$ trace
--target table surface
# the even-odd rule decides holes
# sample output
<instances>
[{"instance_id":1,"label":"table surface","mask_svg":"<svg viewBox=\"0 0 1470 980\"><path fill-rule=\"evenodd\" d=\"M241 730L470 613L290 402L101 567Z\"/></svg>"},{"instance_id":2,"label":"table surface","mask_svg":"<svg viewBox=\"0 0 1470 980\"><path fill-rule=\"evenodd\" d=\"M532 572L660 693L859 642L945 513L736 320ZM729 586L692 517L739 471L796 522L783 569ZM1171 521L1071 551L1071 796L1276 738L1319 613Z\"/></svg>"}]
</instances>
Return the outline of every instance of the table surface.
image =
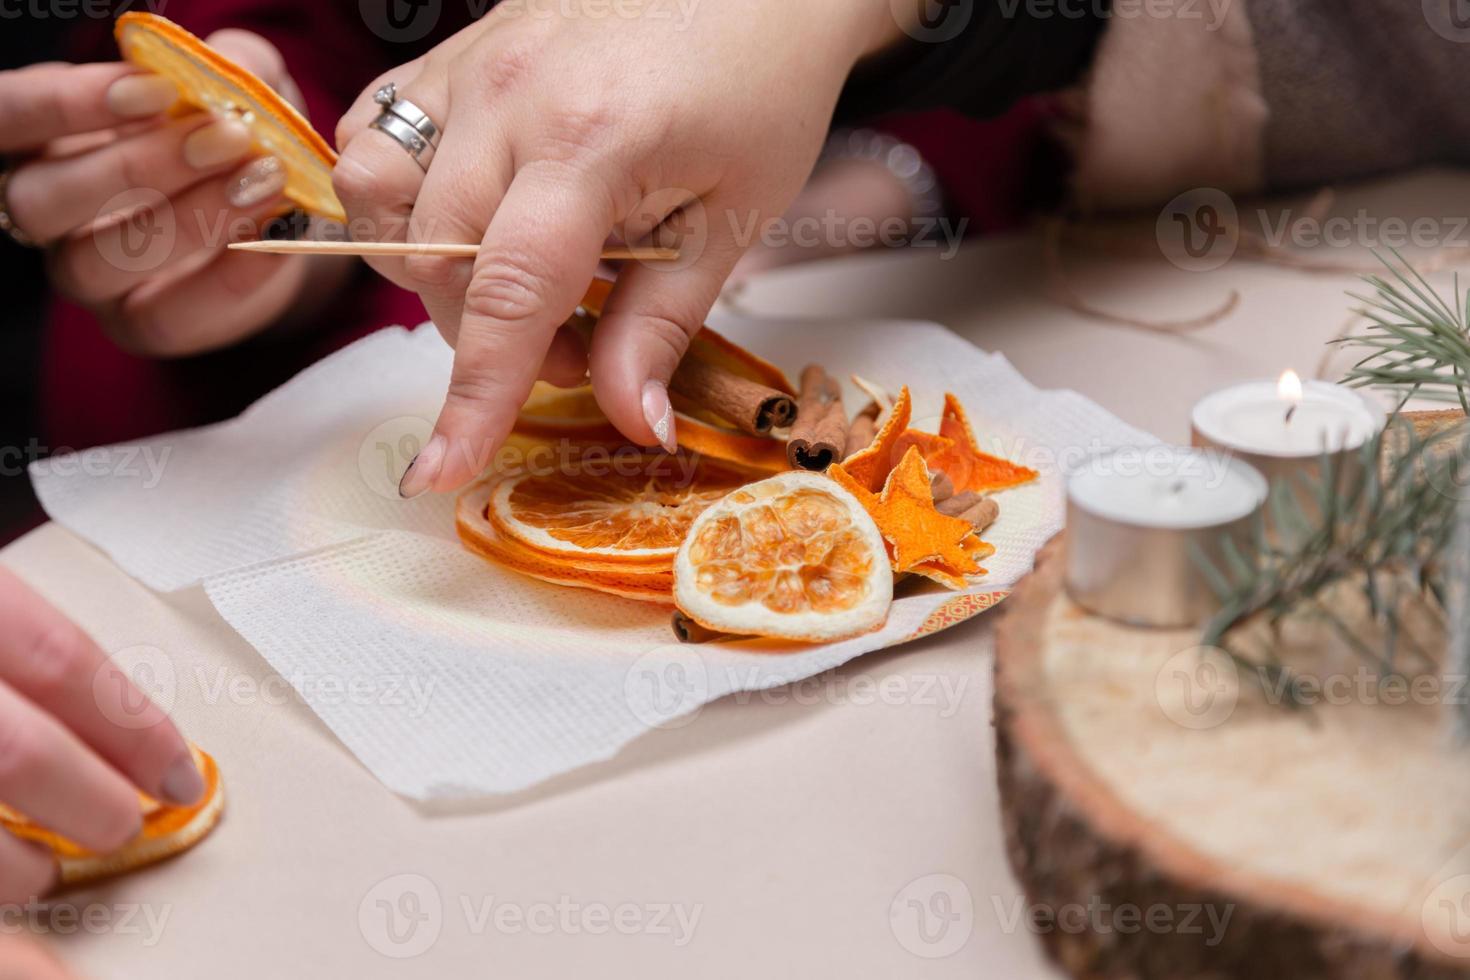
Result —
<instances>
[{"instance_id":1,"label":"table surface","mask_svg":"<svg viewBox=\"0 0 1470 980\"><path fill-rule=\"evenodd\" d=\"M107 650L156 646L180 668L172 712L185 731L219 758L229 794L226 818L213 837L186 858L61 899L92 919L33 918L69 962L88 977L424 976L611 977L1026 977L1055 975L1018 916L1023 899L1003 857L990 722L992 615L777 691L708 704L689 725L644 736L614 759L486 804L431 813L384 790L214 611L198 588L165 597L149 592L66 531L48 524L0 552L0 557L96 636ZM1173 441L1186 439L1189 406L1209 388L1294 367L1310 375L1348 319L1350 274L1313 275L1238 258L1210 273L1180 271L1158 257L1115 257L1068 248L1063 261L1071 287L1097 307L1144 318L1190 317L1215 306L1234 288L1241 302L1223 322L1186 336L1119 327L1074 313L1050 298L1039 237L1026 235L974 243L948 259L935 250L858 257L764 276L737 297L743 311L791 316L924 318L944 323L982 348L1003 351L1034 384L1078 389L1127 421ZM1440 217L1470 179L1436 172L1341 192L1332 213ZM1322 258L1371 264L1366 232L1350 247L1321 250ZM898 704L863 685L893 679L910 695Z\"/></svg>"}]
</instances>

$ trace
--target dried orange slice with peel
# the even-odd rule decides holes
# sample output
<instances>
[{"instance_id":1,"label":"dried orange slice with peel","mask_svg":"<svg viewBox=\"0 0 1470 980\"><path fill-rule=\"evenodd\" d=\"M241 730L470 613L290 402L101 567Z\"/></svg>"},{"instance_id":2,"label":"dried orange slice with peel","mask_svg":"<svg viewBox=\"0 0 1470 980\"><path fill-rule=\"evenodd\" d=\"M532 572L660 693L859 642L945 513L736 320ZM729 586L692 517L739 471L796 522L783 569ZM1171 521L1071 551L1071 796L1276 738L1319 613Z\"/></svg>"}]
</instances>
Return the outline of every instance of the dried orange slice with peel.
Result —
<instances>
[{"instance_id":1,"label":"dried orange slice with peel","mask_svg":"<svg viewBox=\"0 0 1470 980\"><path fill-rule=\"evenodd\" d=\"M257 148L280 159L288 172L285 196L309 213L344 223L346 214L332 187L332 171L338 156L296 108L249 71L219 54L192 34L166 18L151 13L134 11L121 14L115 25L115 38L126 61L171 80L177 85L182 100L191 106L242 121L250 130Z\"/></svg>"},{"instance_id":2,"label":"dried orange slice with peel","mask_svg":"<svg viewBox=\"0 0 1470 980\"><path fill-rule=\"evenodd\" d=\"M59 883L65 885L81 884L125 873L156 863L192 848L216 826L223 812L224 794L217 766L212 758L196 746L191 746L195 761L204 779L206 791L200 802L188 807L164 806L140 793L140 803L143 814L143 829L139 836L119 850L109 854L99 855L33 823L11 809L0 805L0 826L19 838L41 844L51 850L59 866Z\"/></svg>"},{"instance_id":3,"label":"dried orange slice with peel","mask_svg":"<svg viewBox=\"0 0 1470 980\"><path fill-rule=\"evenodd\" d=\"M763 472L779 472L789 468L784 439L755 437L737 430L725 419L691 405L676 393L670 393L676 414L675 435L681 448L709 457L735 462ZM590 385L573 389L557 389L539 382L516 420L515 431L529 435L597 443L626 442L597 406ZM705 327L694 336L686 356L701 358L733 373L793 396L796 391L780 369ZM613 285L608 280L594 279L580 304L593 317L600 316Z\"/></svg>"},{"instance_id":4,"label":"dried orange slice with peel","mask_svg":"<svg viewBox=\"0 0 1470 980\"><path fill-rule=\"evenodd\" d=\"M520 475L499 481L488 502L489 518L507 535L536 550L579 560L586 558L670 562L694 519L708 506L750 480L744 473L715 462L682 455L648 455L619 472L600 466L586 472L556 472L544 475Z\"/></svg>"},{"instance_id":5,"label":"dried orange slice with peel","mask_svg":"<svg viewBox=\"0 0 1470 980\"><path fill-rule=\"evenodd\" d=\"M464 545L477 555L517 572L552 584L590 589L628 599L667 604L672 602L672 572L668 565L641 567L636 563L623 563L582 561L575 563L536 551L505 535L487 516L488 502L500 478L492 478L465 491L458 500L456 520L458 533Z\"/></svg>"},{"instance_id":6,"label":"dried orange slice with peel","mask_svg":"<svg viewBox=\"0 0 1470 980\"><path fill-rule=\"evenodd\" d=\"M859 501L824 475L795 470L740 488L704 511L694 522L675 560L674 600L684 613L708 628L726 632L813 641L833 641L869 632L882 626L891 604L893 580L882 535Z\"/></svg>"}]
</instances>

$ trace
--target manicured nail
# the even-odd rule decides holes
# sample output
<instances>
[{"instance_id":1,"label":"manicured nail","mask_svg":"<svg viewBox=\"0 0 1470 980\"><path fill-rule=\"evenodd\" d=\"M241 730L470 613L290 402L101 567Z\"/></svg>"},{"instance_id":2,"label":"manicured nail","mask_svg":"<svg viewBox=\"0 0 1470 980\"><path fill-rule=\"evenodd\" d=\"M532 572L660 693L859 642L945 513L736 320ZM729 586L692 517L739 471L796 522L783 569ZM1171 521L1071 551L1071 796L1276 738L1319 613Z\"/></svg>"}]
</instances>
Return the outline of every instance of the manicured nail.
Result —
<instances>
[{"instance_id":1,"label":"manicured nail","mask_svg":"<svg viewBox=\"0 0 1470 980\"><path fill-rule=\"evenodd\" d=\"M287 177L284 165L277 157L267 156L250 162L229 178L226 196L230 204L237 208L247 208L263 203L280 194L286 186Z\"/></svg>"},{"instance_id":2,"label":"manicured nail","mask_svg":"<svg viewBox=\"0 0 1470 980\"><path fill-rule=\"evenodd\" d=\"M435 434L410 464L399 483L399 496L405 499L412 499L419 496L428 490L438 476L443 466L447 443L442 435Z\"/></svg>"},{"instance_id":3,"label":"manicured nail","mask_svg":"<svg viewBox=\"0 0 1470 980\"><path fill-rule=\"evenodd\" d=\"M186 752L173 763L165 774L160 787L163 801L174 805L187 806L198 802L205 790L205 784L191 754Z\"/></svg>"},{"instance_id":4,"label":"manicured nail","mask_svg":"<svg viewBox=\"0 0 1470 980\"><path fill-rule=\"evenodd\" d=\"M641 402L644 418L664 450L672 454L678 450L674 432L674 416L666 386L662 381L650 380L644 385Z\"/></svg>"},{"instance_id":5,"label":"manicured nail","mask_svg":"<svg viewBox=\"0 0 1470 980\"><path fill-rule=\"evenodd\" d=\"M208 170L242 159L250 152L252 141L249 129L240 122L229 118L209 123L195 130L186 137L183 144L183 156L188 166L200 170Z\"/></svg>"},{"instance_id":6,"label":"manicured nail","mask_svg":"<svg viewBox=\"0 0 1470 980\"><path fill-rule=\"evenodd\" d=\"M178 90L174 83L161 76L149 74L136 74L126 76L114 82L107 90L106 99L109 108L115 115L125 118L141 118L156 115L169 109L178 100Z\"/></svg>"}]
</instances>

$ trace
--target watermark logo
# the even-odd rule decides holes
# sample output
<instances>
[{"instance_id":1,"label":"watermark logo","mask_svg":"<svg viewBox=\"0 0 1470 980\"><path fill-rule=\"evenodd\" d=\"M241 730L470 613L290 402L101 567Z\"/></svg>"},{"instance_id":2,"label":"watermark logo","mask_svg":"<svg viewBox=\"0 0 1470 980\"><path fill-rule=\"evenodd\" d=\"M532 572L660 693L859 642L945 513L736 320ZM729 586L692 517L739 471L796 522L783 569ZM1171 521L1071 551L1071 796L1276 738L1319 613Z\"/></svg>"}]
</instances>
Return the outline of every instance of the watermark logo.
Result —
<instances>
[{"instance_id":1,"label":"watermark logo","mask_svg":"<svg viewBox=\"0 0 1470 980\"><path fill-rule=\"evenodd\" d=\"M173 254L177 238L177 226L172 205L167 197L156 189L139 187L126 190L108 199L99 210L96 219L99 229L93 236L94 244L104 261L120 271L138 274L156 271L164 265Z\"/></svg>"},{"instance_id":2,"label":"watermark logo","mask_svg":"<svg viewBox=\"0 0 1470 980\"><path fill-rule=\"evenodd\" d=\"M1432 887L1421 906L1421 924L1426 936L1434 947L1445 954L1459 958L1470 958L1470 873L1451 876Z\"/></svg>"},{"instance_id":3,"label":"watermark logo","mask_svg":"<svg viewBox=\"0 0 1470 980\"><path fill-rule=\"evenodd\" d=\"M1424 467L1429 484L1439 494L1449 499L1460 501L1470 500L1470 439L1462 437L1454 440L1452 448L1439 444L1420 465Z\"/></svg>"},{"instance_id":4,"label":"watermark logo","mask_svg":"<svg viewBox=\"0 0 1470 980\"><path fill-rule=\"evenodd\" d=\"M412 43L422 40L438 25L442 12L442 0L359 0L359 12L364 23L371 32L381 39L393 43Z\"/></svg>"},{"instance_id":5,"label":"watermark logo","mask_svg":"<svg viewBox=\"0 0 1470 980\"><path fill-rule=\"evenodd\" d=\"M915 0L890 0L890 13L910 38L923 43L945 43L958 38L974 17L974 0L919 0L917 16L915 16Z\"/></svg>"},{"instance_id":6,"label":"watermark logo","mask_svg":"<svg viewBox=\"0 0 1470 980\"><path fill-rule=\"evenodd\" d=\"M1221 190L1214 188L1197 188L1178 195L1163 208L1156 222L1156 239L1162 253L1169 262L1186 271L1203 272L1220 268L1234 256L1238 242L1238 214L1234 201Z\"/></svg>"},{"instance_id":7,"label":"watermark logo","mask_svg":"<svg viewBox=\"0 0 1470 980\"><path fill-rule=\"evenodd\" d=\"M123 729L140 729L153 724L157 717L149 708L153 704L167 714L176 700L178 687L177 671L171 657L159 647L148 645L135 645L116 651L109 662L103 663L93 675L93 697L103 715L113 724Z\"/></svg>"},{"instance_id":8,"label":"watermark logo","mask_svg":"<svg viewBox=\"0 0 1470 980\"><path fill-rule=\"evenodd\" d=\"M406 470L428 440L433 430L433 422L417 416L399 416L379 424L365 436L359 446L357 461L359 472L364 482L372 492L386 499L399 500L398 486Z\"/></svg>"},{"instance_id":9,"label":"watermark logo","mask_svg":"<svg viewBox=\"0 0 1470 980\"><path fill-rule=\"evenodd\" d=\"M913 880L897 893L890 904L889 921L894 937L906 951L924 959L937 959L950 956L962 949L971 936L974 926L974 902L968 886L956 876L945 873L932 873Z\"/></svg>"},{"instance_id":10,"label":"watermark logo","mask_svg":"<svg viewBox=\"0 0 1470 980\"><path fill-rule=\"evenodd\" d=\"M439 890L433 882L423 875L408 873L393 876L378 882L363 896L358 909L359 930L369 946L382 955L396 959L412 958L424 954L436 944L443 928L443 904Z\"/></svg>"},{"instance_id":11,"label":"watermark logo","mask_svg":"<svg viewBox=\"0 0 1470 980\"><path fill-rule=\"evenodd\" d=\"M709 217L705 205L697 195L687 189L674 187L655 190L644 197L629 213L622 223L619 230L624 241L637 244L647 239L649 247L678 249L678 258L670 260L662 260L649 264L650 268L666 272L675 272L690 268L701 259L708 245L710 233Z\"/></svg>"},{"instance_id":12,"label":"watermark logo","mask_svg":"<svg viewBox=\"0 0 1470 980\"><path fill-rule=\"evenodd\" d=\"M1470 42L1470 0L1422 0L1422 11L1425 21L1433 32L1444 39L1456 43Z\"/></svg>"},{"instance_id":13,"label":"watermark logo","mask_svg":"<svg viewBox=\"0 0 1470 980\"><path fill-rule=\"evenodd\" d=\"M698 652L686 645L672 644L657 648L641 656L631 664L624 678L624 697L633 715L643 724L653 728L676 729L690 724L710 697L710 680L708 668Z\"/></svg>"},{"instance_id":14,"label":"watermark logo","mask_svg":"<svg viewBox=\"0 0 1470 980\"><path fill-rule=\"evenodd\" d=\"M1155 700L1165 716L1179 726L1193 730L1205 730L1218 727L1231 717L1239 700L1240 690L1239 670L1228 654L1216 647L1194 647L1177 652L1167 659L1155 676Z\"/></svg>"}]
</instances>

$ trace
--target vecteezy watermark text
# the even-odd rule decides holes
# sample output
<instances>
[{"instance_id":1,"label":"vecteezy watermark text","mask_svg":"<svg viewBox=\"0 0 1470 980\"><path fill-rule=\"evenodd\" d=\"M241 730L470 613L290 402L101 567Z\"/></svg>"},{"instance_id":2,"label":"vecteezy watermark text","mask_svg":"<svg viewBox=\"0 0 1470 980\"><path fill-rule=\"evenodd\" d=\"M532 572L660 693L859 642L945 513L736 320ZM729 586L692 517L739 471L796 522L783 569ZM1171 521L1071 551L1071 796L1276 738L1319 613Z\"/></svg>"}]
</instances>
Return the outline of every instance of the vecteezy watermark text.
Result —
<instances>
[{"instance_id":1,"label":"vecteezy watermark text","mask_svg":"<svg viewBox=\"0 0 1470 980\"><path fill-rule=\"evenodd\" d=\"M992 905L1002 932L1013 933L1021 928L1038 935L1055 933L1107 935L1111 934L1132 935L1141 933L1156 934L1201 935L1205 946L1213 948L1222 942L1234 911L1233 903L1154 903L1110 902L1095 894L1084 901L1057 904L1027 903L1023 896L1017 895L1008 900L992 895Z\"/></svg>"},{"instance_id":2,"label":"vecteezy watermark text","mask_svg":"<svg viewBox=\"0 0 1470 980\"><path fill-rule=\"evenodd\" d=\"M703 903L587 900L564 894L548 899L521 901L491 894L460 893L447 902L436 884L424 875L408 873L384 878L366 891L358 906L359 931L369 946L384 956L401 959L419 956L431 949L448 927L474 937L489 935L648 936L664 938L676 948L686 947L693 939L704 910Z\"/></svg>"},{"instance_id":3,"label":"vecteezy watermark text","mask_svg":"<svg viewBox=\"0 0 1470 980\"><path fill-rule=\"evenodd\" d=\"M63 447L52 450L33 438L24 446L0 446L0 477L22 476L30 465L34 465L38 473L64 477L83 475L96 478L105 477L138 481L143 489L153 489L160 483L173 450L172 445L126 445L94 448L78 451Z\"/></svg>"},{"instance_id":4,"label":"vecteezy watermark text","mask_svg":"<svg viewBox=\"0 0 1470 980\"><path fill-rule=\"evenodd\" d=\"M137 936L142 947L153 948L161 940L173 910L172 904L128 903L105 903L93 902L80 905L68 902L43 900L34 897L25 903L0 903L0 933L5 935L62 936L78 934Z\"/></svg>"}]
</instances>

